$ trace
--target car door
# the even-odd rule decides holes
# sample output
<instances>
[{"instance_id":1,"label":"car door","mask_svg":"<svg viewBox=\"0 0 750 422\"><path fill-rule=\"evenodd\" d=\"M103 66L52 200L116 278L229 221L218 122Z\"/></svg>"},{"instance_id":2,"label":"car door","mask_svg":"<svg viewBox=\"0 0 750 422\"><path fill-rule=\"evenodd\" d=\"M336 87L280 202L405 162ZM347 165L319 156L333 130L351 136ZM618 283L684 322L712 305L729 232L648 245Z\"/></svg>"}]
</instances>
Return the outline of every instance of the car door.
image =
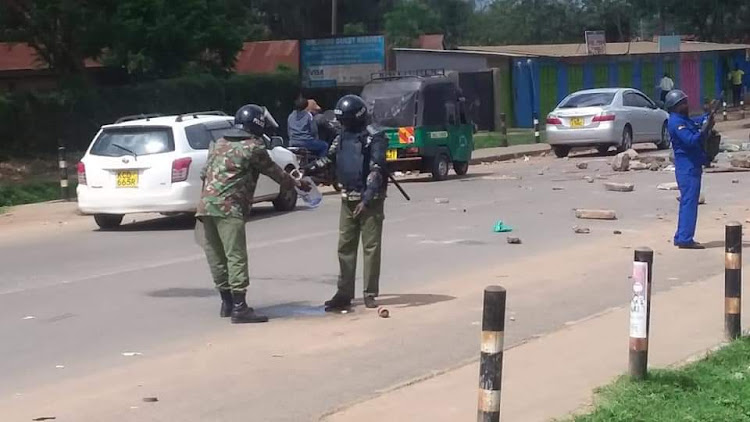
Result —
<instances>
[{"instance_id":1,"label":"car door","mask_svg":"<svg viewBox=\"0 0 750 422\"><path fill-rule=\"evenodd\" d=\"M637 94L632 91L626 91L623 95L623 107L626 117L626 121L631 124L633 138L633 142L644 142L643 123L644 116L642 112L642 109L639 105Z\"/></svg>"},{"instance_id":2,"label":"car door","mask_svg":"<svg viewBox=\"0 0 750 422\"><path fill-rule=\"evenodd\" d=\"M255 194L255 199L267 199L271 197L274 197L280 193L280 186L266 175L260 174L258 180L256 187ZM222 122L214 122L206 124L214 140L215 141L223 137L228 130L232 128L232 124L228 121L226 122L220 121Z\"/></svg>"},{"instance_id":3,"label":"car door","mask_svg":"<svg viewBox=\"0 0 750 422\"><path fill-rule=\"evenodd\" d=\"M653 101L643 94L641 93L637 93L639 100L643 105L645 125L646 125L646 132L648 136L648 141L652 141L659 140L661 136L661 131L664 120L663 115L660 110Z\"/></svg>"}]
</instances>

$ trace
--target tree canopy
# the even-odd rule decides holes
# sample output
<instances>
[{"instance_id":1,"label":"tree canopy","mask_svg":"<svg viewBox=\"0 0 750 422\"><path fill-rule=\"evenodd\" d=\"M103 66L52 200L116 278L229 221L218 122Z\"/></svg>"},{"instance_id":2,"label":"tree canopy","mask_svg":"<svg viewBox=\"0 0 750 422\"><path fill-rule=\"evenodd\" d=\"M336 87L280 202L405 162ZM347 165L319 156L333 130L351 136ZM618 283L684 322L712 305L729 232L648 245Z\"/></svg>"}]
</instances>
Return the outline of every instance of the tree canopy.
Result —
<instances>
[{"instance_id":1,"label":"tree canopy","mask_svg":"<svg viewBox=\"0 0 750 422\"><path fill-rule=\"evenodd\" d=\"M0 4L0 40L29 43L50 67L64 74L74 74L82 70L84 58L97 58L106 63L126 69L137 79L169 77L196 71L222 74L230 70L243 41L274 39L292 39L328 36L331 29L331 0L3 0ZM581 42L585 30L604 30L609 42L648 39L657 34L683 34L705 41L726 42L748 41L750 36L750 2L745 0L365 0L338 0L338 34L386 33L391 46L411 46L420 34L443 33L448 49L459 45Z\"/></svg>"}]
</instances>

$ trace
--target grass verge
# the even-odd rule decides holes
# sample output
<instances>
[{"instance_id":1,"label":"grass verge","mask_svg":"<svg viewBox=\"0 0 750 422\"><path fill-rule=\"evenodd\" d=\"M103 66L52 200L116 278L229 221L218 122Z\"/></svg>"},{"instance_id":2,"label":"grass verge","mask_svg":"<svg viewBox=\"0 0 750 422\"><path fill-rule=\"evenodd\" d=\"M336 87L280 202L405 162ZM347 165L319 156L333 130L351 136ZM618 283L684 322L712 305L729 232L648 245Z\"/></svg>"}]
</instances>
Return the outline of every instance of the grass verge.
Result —
<instances>
[{"instance_id":1,"label":"grass verge","mask_svg":"<svg viewBox=\"0 0 750 422\"><path fill-rule=\"evenodd\" d=\"M51 181L47 182L36 182L7 185L0 185L0 213L2 213L6 207L34 203L42 202L60 199L60 190L59 181ZM75 195L76 183L72 182L70 188L72 194Z\"/></svg>"},{"instance_id":2,"label":"grass verge","mask_svg":"<svg viewBox=\"0 0 750 422\"><path fill-rule=\"evenodd\" d=\"M482 132L474 135L475 149L491 148L504 146L502 144L503 136L498 132ZM531 144L535 143L534 134L533 130L519 129L513 129L508 132L508 145L516 145ZM543 130L540 134L541 136L541 142L545 142L546 138L546 134Z\"/></svg>"},{"instance_id":3,"label":"grass verge","mask_svg":"<svg viewBox=\"0 0 750 422\"><path fill-rule=\"evenodd\" d=\"M572 422L680 422L684 421L699 422L750 422L750 338L736 341L706 358L676 370L656 370L650 372L648 380L641 382L633 382L624 377L599 391L595 410L591 414L573 417Z\"/></svg>"}]
</instances>

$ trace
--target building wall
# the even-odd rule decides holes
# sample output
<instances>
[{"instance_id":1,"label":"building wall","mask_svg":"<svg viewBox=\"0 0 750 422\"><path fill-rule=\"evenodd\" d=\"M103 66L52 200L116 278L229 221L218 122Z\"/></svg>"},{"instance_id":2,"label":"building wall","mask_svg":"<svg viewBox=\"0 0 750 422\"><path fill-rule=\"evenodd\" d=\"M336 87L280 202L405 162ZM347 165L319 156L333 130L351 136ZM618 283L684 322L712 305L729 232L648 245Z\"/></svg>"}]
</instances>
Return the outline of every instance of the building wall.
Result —
<instances>
[{"instance_id":1,"label":"building wall","mask_svg":"<svg viewBox=\"0 0 750 422\"><path fill-rule=\"evenodd\" d=\"M396 67L396 71L411 71L423 69L442 69L463 72L471 72L485 70L489 69L486 57L475 54L448 54L428 52L398 51L395 53Z\"/></svg>"},{"instance_id":2,"label":"building wall","mask_svg":"<svg viewBox=\"0 0 750 422\"><path fill-rule=\"evenodd\" d=\"M750 68L750 63L745 61L744 51L732 52L721 52L660 54L629 56L619 56L572 58L559 59L553 58L513 59L512 64L514 125L520 127L531 127L535 114L543 121L547 114L568 94L582 89L612 87L632 87L640 90L655 100L659 99L659 82L665 72L669 73L675 82L676 87L685 91L689 96L691 109L698 111L705 98L717 98L722 91L727 89L727 67L739 62L741 66Z\"/></svg>"}]
</instances>

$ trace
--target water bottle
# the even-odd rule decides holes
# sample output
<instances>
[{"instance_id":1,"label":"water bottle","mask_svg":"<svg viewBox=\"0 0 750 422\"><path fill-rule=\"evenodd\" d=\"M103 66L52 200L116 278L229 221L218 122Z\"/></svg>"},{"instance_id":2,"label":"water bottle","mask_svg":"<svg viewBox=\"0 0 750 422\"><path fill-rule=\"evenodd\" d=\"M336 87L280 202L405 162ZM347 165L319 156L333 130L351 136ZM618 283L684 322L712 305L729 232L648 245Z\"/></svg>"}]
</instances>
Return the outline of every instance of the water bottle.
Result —
<instances>
[{"instance_id":1,"label":"water bottle","mask_svg":"<svg viewBox=\"0 0 750 422\"><path fill-rule=\"evenodd\" d=\"M296 188L299 197L311 208L317 208L322 201L322 195L318 189L316 185L309 176L304 176L297 170L291 171L291 174L294 178L300 181L304 181L308 183L311 188L309 192L306 192L299 188Z\"/></svg>"}]
</instances>

